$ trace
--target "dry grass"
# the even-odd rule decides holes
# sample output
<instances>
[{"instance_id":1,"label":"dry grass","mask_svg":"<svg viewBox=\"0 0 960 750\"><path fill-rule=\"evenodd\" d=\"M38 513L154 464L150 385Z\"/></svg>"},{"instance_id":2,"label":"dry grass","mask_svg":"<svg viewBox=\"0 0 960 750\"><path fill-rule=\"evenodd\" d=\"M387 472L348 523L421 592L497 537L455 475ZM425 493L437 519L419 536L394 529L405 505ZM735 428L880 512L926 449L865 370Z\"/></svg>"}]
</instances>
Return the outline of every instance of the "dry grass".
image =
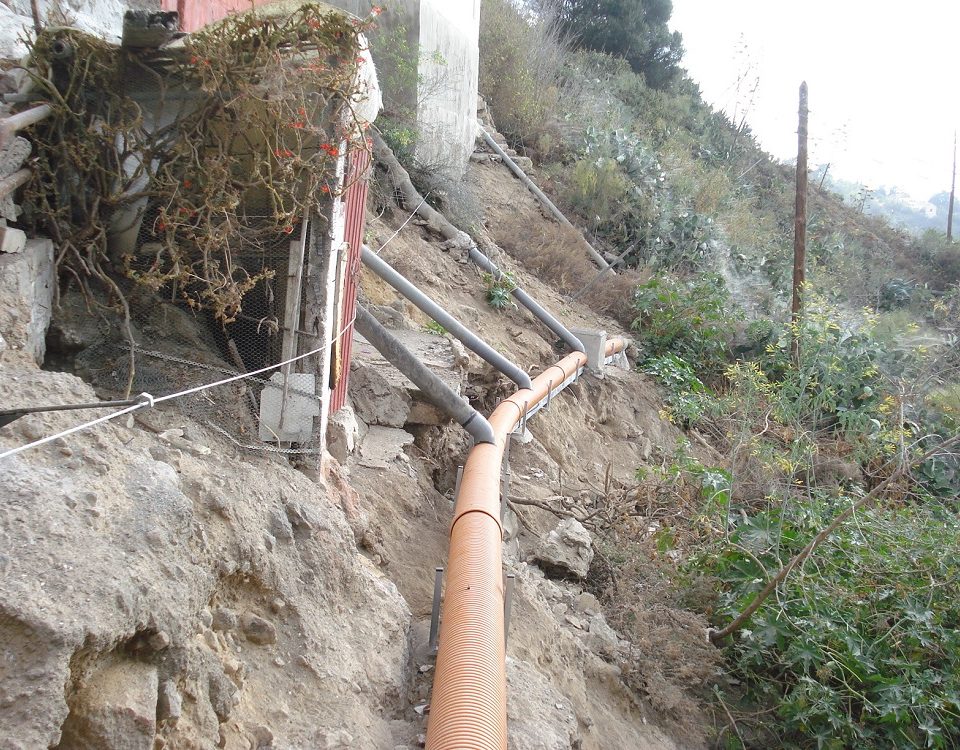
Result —
<instances>
[{"instance_id":1,"label":"dry grass","mask_svg":"<svg viewBox=\"0 0 960 750\"><path fill-rule=\"evenodd\" d=\"M585 241L575 229L548 222L537 222L533 227L526 216L518 215L511 220L500 224L495 231L495 241L511 255L521 261L526 268L564 294L570 296L576 295L598 275L599 269L588 259ZM626 269L613 275L609 274L604 280L593 285L580 299L594 311L614 318L625 326L629 326L635 316L632 303L634 289L649 278L649 272Z\"/></svg>"}]
</instances>

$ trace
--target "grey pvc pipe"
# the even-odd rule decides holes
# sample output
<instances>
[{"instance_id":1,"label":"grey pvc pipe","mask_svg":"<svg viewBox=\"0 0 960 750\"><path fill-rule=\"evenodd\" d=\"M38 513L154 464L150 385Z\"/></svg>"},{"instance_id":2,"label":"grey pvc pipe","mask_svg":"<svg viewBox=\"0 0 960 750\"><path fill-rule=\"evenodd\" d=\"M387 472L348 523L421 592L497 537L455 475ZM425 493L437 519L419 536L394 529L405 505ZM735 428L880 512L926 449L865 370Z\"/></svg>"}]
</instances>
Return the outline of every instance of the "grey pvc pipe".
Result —
<instances>
[{"instance_id":1,"label":"grey pvc pipe","mask_svg":"<svg viewBox=\"0 0 960 750\"><path fill-rule=\"evenodd\" d=\"M419 388L430 401L454 419L473 437L475 442L495 444L495 434L488 421L436 375L425 366L375 319L371 314L359 305L356 312L355 325L358 332L363 336L379 351L381 355Z\"/></svg>"},{"instance_id":2,"label":"grey pvc pipe","mask_svg":"<svg viewBox=\"0 0 960 750\"><path fill-rule=\"evenodd\" d=\"M454 318L445 310L365 245L362 245L362 260L365 265L471 350L522 388L531 389L531 380L528 374L493 348Z\"/></svg>"},{"instance_id":3,"label":"grey pvc pipe","mask_svg":"<svg viewBox=\"0 0 960 750\"><path fill-rule=\"evenodd\" d=\"M53 110L50 104L42 104L14 115L0 119L0 148L5 147L13 138L16 132L40 121L51 115Z\"/></svg>"},{"instance_id":4,"label":"grey pvc pipe","mask_svg":"<svg viewBox=\"0 0 960 750\"><path fill-rule=\"evenodd\" d=\"M535 196L554 216L559 221L566 226L575 229L573 225L557 207L529 177L512 159L486 130L478 124L479 129L485 141L505 163L508 167ZM609 266L605 259L584 239L588 252L593 261L602 269L606 270Z\"/></svg>"},{"instance_id":5,"label":"grey pvc pipe","mask_svg":"<svg viewBox=\"0 0 960 750\"><path fill-rule=\"evenodd\" d=\"M573 351L585 352L585 348L581 341L564 326L552 315L542 307L522 289L518 287L511 292L517 301L527 309L545 325ZM495 264L474 246L469 251L469 258L476 264L498 279L503 274Z\"/></svg>"}]
</instances>

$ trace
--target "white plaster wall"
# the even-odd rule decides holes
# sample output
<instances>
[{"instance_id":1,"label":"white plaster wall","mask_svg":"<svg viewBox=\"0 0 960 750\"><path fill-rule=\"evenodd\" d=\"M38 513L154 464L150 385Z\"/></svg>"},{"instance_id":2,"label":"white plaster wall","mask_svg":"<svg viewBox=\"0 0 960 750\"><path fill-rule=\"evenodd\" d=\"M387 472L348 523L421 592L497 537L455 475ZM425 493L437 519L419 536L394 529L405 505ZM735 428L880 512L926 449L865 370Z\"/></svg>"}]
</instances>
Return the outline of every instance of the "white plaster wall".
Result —
<instances>
[{"instance_id":1,"label":"white plaster wall","mask_svg":"<svg viewBox=\"0 0 960 750\"><path fill-rule=\"evenodd\" d=\"M476 134L476 104L478 89L480 0L420 0L420 56L419 71L421 83L418 99L418 120L421 133L416 157L423 165L445 167L458 176L465 172Z\"/></svg>"},{"instance_id":2,"label":"white plaster wall","mask_svg":"<svg viewBox=\"0 0 960 750\"><path fill-rule=\"evenodd\" d=\"M476 134L476 100L478 87L480 0L393 0L390 4L391 13L383 15L377 23L390 23L394 18L405 27L413 40L419 39L419 76L421 81L417 95L417 120L421 132L416 157L425 167L440 167L454 176L460 176L465 172ZM363 17L369 12L372 0L328 0L329 4ZM388 96L396 96L397 92L384 92ZM376 62L377 52L375 42L373 51Z\"/></svg>"},{"instance_id":3,"label":"white plaster wall","mask_svg":"<svg viewBox=\"0 0 960 750\"><path fill-rule=\"evenodd\" d=\"M44 23L66 24L107 39L118 44L122 35L123 15L129 4L118 0L40 0L38 4L41 18ZM0 3L0 57L19 59L26 53L26 47L21 40L22 36L33 31L33 24L30 0L8 0Z\"/></svg>"}]
</instances>

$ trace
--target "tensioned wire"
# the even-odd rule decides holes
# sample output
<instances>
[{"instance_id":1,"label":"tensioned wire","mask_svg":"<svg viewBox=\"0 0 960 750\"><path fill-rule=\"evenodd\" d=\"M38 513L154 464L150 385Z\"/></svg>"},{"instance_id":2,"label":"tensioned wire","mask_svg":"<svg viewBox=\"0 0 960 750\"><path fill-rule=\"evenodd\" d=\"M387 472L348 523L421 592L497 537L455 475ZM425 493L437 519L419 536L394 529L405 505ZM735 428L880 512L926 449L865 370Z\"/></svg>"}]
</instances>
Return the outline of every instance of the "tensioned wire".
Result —
<instances>
[{"instance_id":1,"label":"tensioned wire","mask_svg":"<svg viewBox=\"0 0 960 750\"><path fill-rule=\"evenodd\" d=\"M253 377L308 357L313 356L333 347L346 332L351 329L355 319L355 315L330 343L305 353L251 372L243 373L216 381L158 397L145 392L139 395L140 402L115 412L81 424L55 434L0 453L0 459L11 457L32 448L38 447L56 440L107 422L119 417L144 408L151 408L158 404L245 379Z\"/></svg>"}]
</instances>

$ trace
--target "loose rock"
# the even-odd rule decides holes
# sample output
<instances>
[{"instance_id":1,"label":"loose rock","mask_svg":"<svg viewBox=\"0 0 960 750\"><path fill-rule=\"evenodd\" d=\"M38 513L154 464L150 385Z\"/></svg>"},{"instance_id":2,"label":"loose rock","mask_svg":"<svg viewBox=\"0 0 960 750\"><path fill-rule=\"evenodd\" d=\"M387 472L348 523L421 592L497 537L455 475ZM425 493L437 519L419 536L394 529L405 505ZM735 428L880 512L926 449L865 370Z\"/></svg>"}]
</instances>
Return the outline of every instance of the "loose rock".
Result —
<instances>
[{"instance_id":1,"label":"loose rock","mask_svg":"<svg viewBox=\"0 0 960 750\"><path fill-rule=\"evenodd\" d=\"M167 648L171 642L170 636L166 632L161 630L151 636L148 640L148 645L155 651L160 651Z\"/></svg>"},{"instance_id":2,"label":"loose rock","mask_svg":"<svg viewBox=\"0 0 960 750\"><path fill-rule=\"evenodd\" d=\"M560 577L571 576L582 580L586 577L593 558L592 541L589 533L580 522L572 518L564 518L541 542L535 550L534 557L546 573Z\"/></svg>"},{"instance_id":3,"label":"loose rock","mask_svg":"<svg viewBox=\"0 0 960 750\"><path fill-rule=\"evenodd\" d=\"M157 705L157 717L161 720L176 720L180 718L182 711L182 698L176 684L171 680L166 680L160 686Z\"/></svg>"},{"instance_id":4,"label":"loose rock","mask_svg":"<svg viewBox=\"0 0 960 750\"><path fill-rule=\"evenodd\" d=\"M73 699L70 714L63 726L60 747L95 748L102 750L153 750L156 727L156 712L158 704L158 675L155 667L137 662L122 662L105 668L93 675Z\"/></svg>"},{"instance_id":5,"label":"loose rock","mask_svg":"<svg viewBox=\"0 0 960 750\"><path fill-rule=\"evenodd\" d=\"M236 612L228 608L223 607L219 607L213 611L212 620L212 626L215 631L227 631L237 628L239 620Z\"/></svg>"},{"instance_id":6,"label":"loose rock","mask_svg":"<svg viewBox=\"0 0 960 750\"><path fill-rule=\"evenodd\" d=\"M584 592L575 599L574 604L575 609L579 612L588 615L595 615L600 613L601 609L600 605L596 597L592 594L588 592Z\"/></svg>"},{"instance_id":7,"label":"loose rock","mask_svg":"<svg viewBox=\"0 0 960 750\"><path fill-rule=\"evenodd\" d=\"M240 619L240 624L243 631L248 640L259 645L275 644L277 637L276 628L267 620L259 616L252 612L247 611L243 613Z\"/></svg>"}]
</instances>

